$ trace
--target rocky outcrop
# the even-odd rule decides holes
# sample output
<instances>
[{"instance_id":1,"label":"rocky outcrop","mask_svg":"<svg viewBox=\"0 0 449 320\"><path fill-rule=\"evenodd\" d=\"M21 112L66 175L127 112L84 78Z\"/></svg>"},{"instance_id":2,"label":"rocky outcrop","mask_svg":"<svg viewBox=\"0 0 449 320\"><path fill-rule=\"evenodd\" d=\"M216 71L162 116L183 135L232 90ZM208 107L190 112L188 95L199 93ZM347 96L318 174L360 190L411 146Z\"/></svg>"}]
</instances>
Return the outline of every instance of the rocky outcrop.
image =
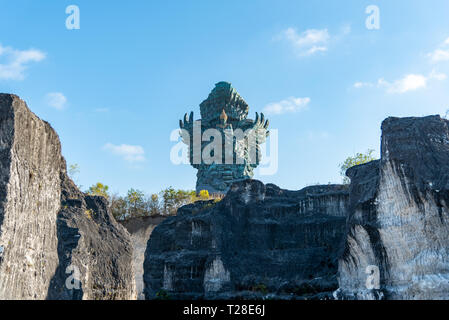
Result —
<instances>
[{"instance_id":1,"label":"rocky outcrop","mask_svg":"<svg viewBox=\"0 0 449 320\"><path fill-rule=\"evenodd\" d=\"M437 115L421 118L387 118L382 125L381 159L349 170L346 174L351 178L350 201L346 241L343 255L339 262L340 288L337 294L344 298L363 299L449 299L449 121L442 119Z\"/></svg>"},{"instance_id":2,"label":"rocky outcrop","mask_svg":"<svg viewBox=\"0 0 449 320\"><path fill-rule=\"evenodd\" d=\"M344 234L348 194L346 186L334 185L309 187L299 191L287 191L270 184L266 186L257 180L246 180L234 184L224 199L217 203L213 201L195 203L178 209L178 216L168 218L155 228L148 243L144 266L145 295L147 299L162 297L201 299L256 298L268 297L281 299L304 298L328 298L337 287L337 260Z\"/></svg>"},{"instance_id":3,"label":"rocky outcrop","mask_svg":"<svg viewBox=\"0 0 449 320\"><path fill-rule=\"evenodd\" d=\"M107 204L103 198L87 196L80 192L67 176L65 159L61 156L61 147L58 136L48 123L41 120L30 111L22 100L16 96L7 94L0 94L0 299L132 299L135 295L132 266L132 248L127 231L114 220L107 209Z\"/></svg>"},{"instance_id":4,"label":"rocky outcrop","mask_svg":"<svg viewBox=\"0 0 449 320\"><path fill-rule=\"evenodd\" d=\"M133 248L133 265L137 294L137 298L141 300L145 299L144 292L143 276L144 272L143 266L145 253L148 241L154 228L161 223L168 217L164 216L158 215L155 216L131 218L124 221L120 222L127 230L131 236L131 241Z\"/></svg>"}]
</instances>

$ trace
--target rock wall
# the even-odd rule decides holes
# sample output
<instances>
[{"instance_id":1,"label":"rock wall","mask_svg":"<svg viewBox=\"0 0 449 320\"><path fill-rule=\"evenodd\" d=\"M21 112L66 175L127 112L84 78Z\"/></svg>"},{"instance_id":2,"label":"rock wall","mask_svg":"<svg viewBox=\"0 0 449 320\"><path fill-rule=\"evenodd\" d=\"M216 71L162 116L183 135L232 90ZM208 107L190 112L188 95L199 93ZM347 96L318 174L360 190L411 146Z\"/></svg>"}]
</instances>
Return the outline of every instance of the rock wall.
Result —
<instances>
[{"instance_id":1,"label":"rock wall","mask_svg":"<svg viewBox=\"0 0 449 320\"><path fill-rule=\"evenodd\" d=\"M140 301L145 299L143 277L144 271L143 266L145 253L148 241L154 228L161 223L168 217L164 216L152 216L150 217L144 217L132 218L122 222L120 222L127 230L131 236L131 241L133 248L133 266L137 293L137 297Z\"/></svg>"},{"instance_id":2,"label":"rock wall","mask_svg":"<svg viewBox=\"0 0 449 320\"><path fill-rule=\"evenodd\" d=\"M423 118L387 118L382 125L381 160L349 169L347 174L351 179L347 237L343 255L339 262L340 286L338 293L342 298L363 299L449 299L449 293L449 160L449 121L442 119L437 115Z\"/></svg>"},{"instance_id":3,"label":"rock wall","mask_svg":"<svg viewBox=\"0 0 449 320\"><path fill-rule=\"evenodd\" d=\"M56 226L57 214L60 207L61 186L60 181L60 169L62 165L62 159L55 156L60 154L61 148L56 134L49 125L40 120L26 108L25 104L18 97L9 95L0 95L0 221L0 246L3 252L0 258L0 299L41 299L45 298L49 282L58 264L57 246L58 242Z\"/></svg>"},{"instance_id":4,"label":"rock wall","mask_svg":"<svg viewBox=\"0 0 449 320\"><path fill-rule=\"evenodd\" d=\"M48 123L41 120L31 112L20 98L14 95L0 94L0 299L132 299L135 295L132 266L132 248L127 231L116 222L109 213L104 199L86 196L79 191L67 175L65 161L61 155L61 147L58 136Z\"/></svg>"},{"instance_id":5,"label":"rock wall","mask_svg":"<svg viewBox=\"0 0 449 320\"><path fill-rule=\"evenodd\" d=\"M178 209L178 216L169 218L155 228L150 238L145 256L144 271L145 295L147 299L162 297L201 299L258 298L269 297L281 299L304 298L330 298L332 291L337 290L337 259L344 235L348 194L346 187L337 185L309 187L299 191L288 191L253 180L235 183L222 202L199 202Z\"/></svg>"}]
</instances>

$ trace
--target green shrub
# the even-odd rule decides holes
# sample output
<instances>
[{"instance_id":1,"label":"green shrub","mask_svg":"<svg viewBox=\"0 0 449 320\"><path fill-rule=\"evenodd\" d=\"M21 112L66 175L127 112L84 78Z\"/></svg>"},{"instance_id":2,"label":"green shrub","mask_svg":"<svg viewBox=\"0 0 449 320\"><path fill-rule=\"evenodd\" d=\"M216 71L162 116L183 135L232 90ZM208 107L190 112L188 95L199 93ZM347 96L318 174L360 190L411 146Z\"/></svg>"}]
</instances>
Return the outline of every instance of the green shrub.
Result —
<instances>
[{"instance_id":1,"label":"green shrub","mask_svg":"<svg viewBox=\"0 0 449 320\"><path fill-rule=\"evenodd\" d=\"M171 297L168 293L168 292L162 289L160 290L156 293L156 299L159 300L170 300L171 298Z\"/></svg>"},{"instance_id":2,"label":"green shrub","mask_svg":"<svg viewBox=\"0 0 449 320\"><path fill-rule=\"evenodd\" d=\"M252 289L252 291L256 292L260 292L264 295L268 294L268 289L266 285L264 284L259 284L255 286Z\"/></svg>"}]
</instances>

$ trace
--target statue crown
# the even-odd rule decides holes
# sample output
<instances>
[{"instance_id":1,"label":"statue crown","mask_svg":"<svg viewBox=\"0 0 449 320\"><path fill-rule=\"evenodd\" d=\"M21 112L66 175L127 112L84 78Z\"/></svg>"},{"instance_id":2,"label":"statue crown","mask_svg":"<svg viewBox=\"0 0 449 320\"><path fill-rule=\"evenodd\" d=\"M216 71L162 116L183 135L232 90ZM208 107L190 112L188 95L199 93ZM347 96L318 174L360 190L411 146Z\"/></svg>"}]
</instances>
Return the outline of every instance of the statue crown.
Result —
<instances>
[{"instance_id":1,"label":"statue crown","mask_svg":"<svg viewBox=\"0 0 449 320\"><path fill-rule=\"evenodd\" d=\"M213 89L206 100L201 103L200 106L201 117L203 121L222 120L223 111L226 116L226 120L240 121L246 119L248 115L249 107L248 105L232 86L230 82L218 82Z\"/></svg>"}]
</instances>

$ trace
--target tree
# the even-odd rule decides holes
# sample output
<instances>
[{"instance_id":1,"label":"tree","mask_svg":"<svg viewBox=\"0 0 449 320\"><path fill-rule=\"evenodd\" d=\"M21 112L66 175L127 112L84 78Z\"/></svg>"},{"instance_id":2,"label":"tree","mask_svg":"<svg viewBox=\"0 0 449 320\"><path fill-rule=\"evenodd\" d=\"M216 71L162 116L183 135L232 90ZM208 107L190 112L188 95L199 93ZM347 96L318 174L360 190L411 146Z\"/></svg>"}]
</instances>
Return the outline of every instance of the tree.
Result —
<instances>
[{"instance_id":1,"label":"tree","mask_svg":"<svg viewBox=\"0 0 449 320\"><path fill-rule=\"evenodd\" d=\"M122 197L117 195L118 194L114 194L110 196L110 209L112 214L116 220L125 220L127 213L127 204L126 200Z\"/></svg>"},{"instance_id":2,"label":"tree","mask_svg":"<svg viewBox=\"0 0 449 320\"><path fill-rule=\"evenodd\" d=\"M172 215L176 214L178 208L189 203L191 203L196 194L195 191L176 190L172 187L169 187L161 192L163 200L163 208L164 214L168 215Z\"/></svg>"},{"instance_id":3,"label":"tree","mask_svg":"<svg viewBox=\"0 0 449 320\"><path fill-rule=\"evenodd\" d=\"M90 195L97 196L104 196L109 202L109 208L111 213L117 221L123 221L131 218L157 216L160 215L175 215L180 207L194 202L200 200L206 200L215 199L217 202L223 198L215 195L210 196L207 190L202 190L197 195L195 191L191 190L174 189L173 187L169 187L157 194L145 195L142 191L131 188L124 197L116 193L110 193L108 186L99 182L90 187L86 192Z\"/></svg>"},{"instance_id":4,"label":"tree","mask_svg":"<svg viewBox=\"0 0 449 320\"><path fill-rule=\"evenodd\" d=\"M87 192L89 195L94 196L102 196L109 200L109 192L108 194L109 187L99 182L92 186L91 186Z\"/></svg>"},{"instance_id":5,"label":"tree","mask_svg":"<svg viewBox=\"0 0 449 320\"><path fill-rule=\"evenodd\" d=\"M130 218L156 216L161 215L175 215L180 207L194 202L200 200L209 200L213 199L217 202L221 200L224 196L210 195L207 190L202 190L197 195L195 191L191 190L174 189L173 187L169 187L157 194L152 194L146 197L142 191L134 189L130 189L125 197L117 194L109 194L108 191L109 188L100 183L98 183L89 189L89 194L99 195L104 194L108 194L109 206L112 214L116 220L125 220Z\"/></svg>"},{"instance_id":6,"label":"tree","mask_svg":"<svg viewBox=\"0 0 449 320\"><path fill-rule=\"evenodd\" d=\"M130 189L127 194L126 198L125 199L127 203L128 211L128 216L130 217L134 217L145 216L145 207L144 194L142 191L134 189Z\"/></svg>"},{"instance_id":7,"label":"tree","mask_svg":"<svg viewBox=\"0 0 449 320\"><path fill-rule=\"evenodd\" d=\"M80 169L79 165L75 163L76 164L70 164L68 170L68 174L69 176L76 185L78 185L78 174L80 173ZM80 187L79 185L78 187Z\"/></svg>"},{"instance_id":8,"label":"tree","mask_svg":"<svg viewBox=\"0 0 449 320\"><path fill-rule=\"evenodd\" d=\"M79 175L80 169L79 165L75 163L76 164L70 164L69 166L68 173L71 179L74 180L74 179L78 173Z\"/></svg>"},{"instance_id":9,"label":"tree","mask_svg":"<svg viewBox=\"0 0 449 320\"><path fill-rule=\"evenodd\" d=\"M159 199L159 196L156 194L152 194L151 196L146 199L146 210L148 215L153 216L160 215L161 213L161 207Z\"/></svg>"},{"instance_id":10,"label":"tree","mask_svg":"<svg viewBox=\"0 0 449 320\"><path fill-rule=\"evenodd\" d=\"M203 200L208 200L210 197L208 190L201 190L199 193L199 198Z\"/></svg>"},{"instance_id":11,"label":"tree","mask_svg":"<svg viewBox=\"0 0 449 320\"><path fill-rule=\"evenodd\" d=\"M367 163L372 161L375 160L374 152L376 152L374 150L370 149L365 153L358 153L353 156L348 157L341 165L340 163L340 173L343 178L343 182L344 184L348 184L350 183L350 179L346 176L346 171L350 168L359 165Z\"/></svg>"},{"instance_id":12,"label":"tree","mask_svg":"<svg viewBox=\"0 0 449 320\"><path fill-rule=\"evenodd\" d=\"M176 206L176 192L174 188L170 187L165 189L161 192L163 200L163 208L164 214L168 215L172 214Z\"/></svg>"}]
</instances>

